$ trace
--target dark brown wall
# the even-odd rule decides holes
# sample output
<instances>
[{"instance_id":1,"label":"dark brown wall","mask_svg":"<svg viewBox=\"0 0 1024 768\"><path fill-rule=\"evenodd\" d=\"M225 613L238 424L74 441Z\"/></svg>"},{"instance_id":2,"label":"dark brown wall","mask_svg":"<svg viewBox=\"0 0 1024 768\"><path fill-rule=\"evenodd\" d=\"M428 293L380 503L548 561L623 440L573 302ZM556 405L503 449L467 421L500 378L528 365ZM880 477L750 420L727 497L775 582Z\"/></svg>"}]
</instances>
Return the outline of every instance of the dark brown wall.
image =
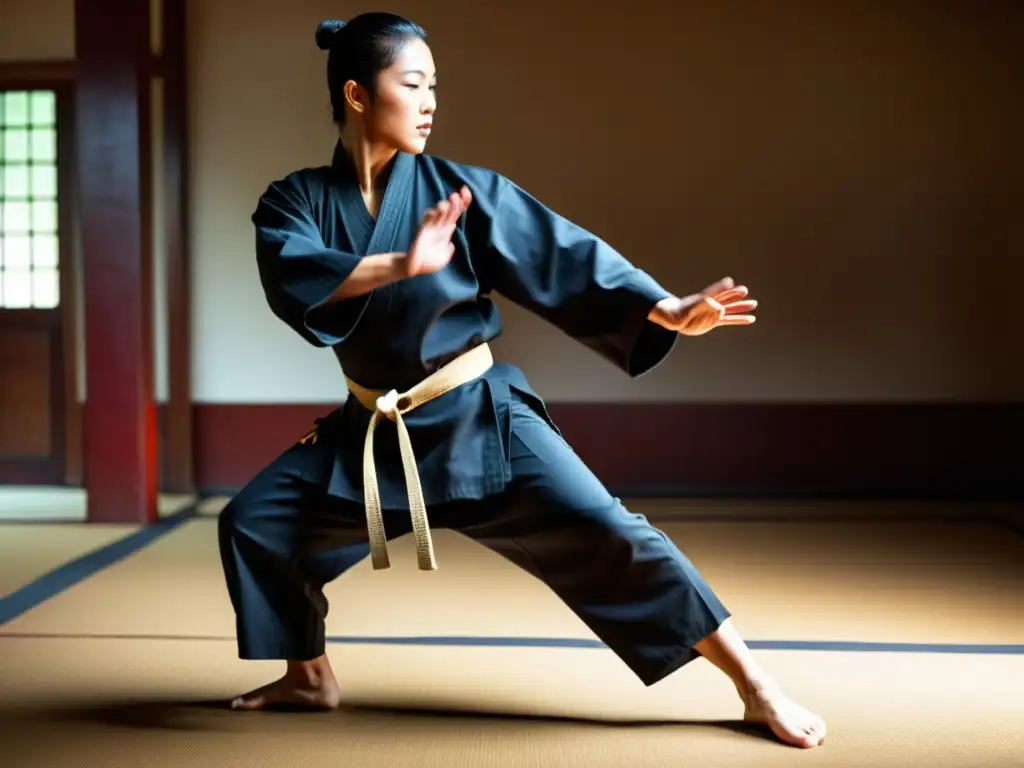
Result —
<instances>
[{"instance_id":1,"label":"dark brown wall","mask_svg":"<svg viewBox=\"0 0 1024 768\"><path fill-rule=\"evenodd\" d=\"M995 445L1019 429L1024 373L1011 302L999 300L1020 268L1024 122L1014 83L1021 83L1021 7L1011 3L807 2L631 2L628 7L569 2L469 3L408 1L392 6L428 27L440 74L438 128L429 151L501 170L556 209L602 235L673 290L689 292L726 273L748 283L762 304L757 327L683 342L672 359L650 376L631 382L532 316L505 303L506 334L495 347L501 357L520 364L545 395L568 437L603 479L624 492L1006 493L1021 460ZM201 483L238 485L330 406L339 383L331 361L312 357L268 316L253 280L243 217L264 181L301 164L322 162L330 139L320 54L310 47L310 30L321 17L354 15L373 6L306 2L275 12L274 67L252 41L264 24L251 15L241 22L222 4L202 12L194 62L209 72L194 95L210 166L195 172L212 184L197 212L198 242L208 244L208 294L250 309L199 339L196 422ZM272 153L258 134L244 134L253 116L244 99L259 92L275 100L280 112L262 115L257 129L278 142ZM245 324L260 331L259 350L238 334ZM225 357L233 345L243 363L232 370ZM215 43L233 51L230 63L214 49ZM222 195L236 189L237 205Z\"/></svg>"}]
</instances>

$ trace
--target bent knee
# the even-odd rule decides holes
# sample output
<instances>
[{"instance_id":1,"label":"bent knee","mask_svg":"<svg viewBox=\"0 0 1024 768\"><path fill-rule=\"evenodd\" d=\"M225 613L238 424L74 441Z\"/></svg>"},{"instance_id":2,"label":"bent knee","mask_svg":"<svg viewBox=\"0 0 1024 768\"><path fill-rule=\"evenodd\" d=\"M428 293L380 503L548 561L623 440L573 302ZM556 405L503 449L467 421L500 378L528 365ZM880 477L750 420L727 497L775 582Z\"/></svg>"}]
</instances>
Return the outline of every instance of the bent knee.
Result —
<instances>
[{"instance_id":1,"label":"bent knee","mask_svg":"<svg viewBox=\"0 0 1024 768\"><path fill-rule=\"evenodd\" d=\"M220 535L233 537L239 535L254 539L259 539L269 534L277 519L281 517L282 510L279 501L268 496L254 483L244 488L230 500L220 513L218 523Z\"/></svg>"},{"instance_id":2,"label":"bent knee","mask_svg":"<svg viewBox=\"0 0 1024 768\"><path fill-rule=\"evenodd\" d=\"M218 515L218 529L221 536L230 536L245 531L250 528L255 518L255 504L247 496L243 490L242 492L231 498Z\"/></svg>"},{"instance_id":3,"label":"bent knee","mask_svg":"<svg viewBox=\"0 0 1024 768\"><path fill-rule=\"evenodd\" d=\"M300 470L282 456L252 479L228 502L219 515L219 529L222 534L242 534L254 539L272 535L281 527L294 524L296 514L309 494L309 489L303 481Z\"/></svg>"}]
</instances>

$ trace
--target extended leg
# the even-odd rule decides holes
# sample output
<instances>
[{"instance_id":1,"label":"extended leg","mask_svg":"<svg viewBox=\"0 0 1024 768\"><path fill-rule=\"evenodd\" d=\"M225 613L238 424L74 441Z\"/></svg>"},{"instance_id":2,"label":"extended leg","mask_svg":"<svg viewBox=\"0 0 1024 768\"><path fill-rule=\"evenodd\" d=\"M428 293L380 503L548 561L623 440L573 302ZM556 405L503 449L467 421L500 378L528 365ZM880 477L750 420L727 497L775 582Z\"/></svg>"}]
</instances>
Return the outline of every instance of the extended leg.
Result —
<instances>
[{"instance_id":1,"label":"extended leg","mask_svg":"<svg viewBox=\"0 0 1024 768\"><path fill-rule=\"evenodd\" d=\"M511 452L515 483L498 501L493 514L461 531L510 559L543 581L649 686L701 655L731 677L747 707L747 718L765 723L785 742L813 747L824 737L824 723L787 699L764 676L728 618L730 614L695 567L664 534L651 526L642 515L629 513L598 481L573 451L537 416L519 403L514 407Z\"/></svg>"},{"instance_id":2,"label":"extended leg","mask_svg":"<svg viewBox=\"0 0 1024 768\"><path fill-rule=\"evenodd\" d=\"M510 448L515 481L503 495L487 502L488 511L474 525L458 527L461 532L505 556L543 581L615 652L646 685L652 685L699 655L696 644L719 628L729 613L694 566L662 532L652 527L642 515L630 513L600 483L578 457L547 424L521 404L515 404Z\"/></svg>"}]
</instances>

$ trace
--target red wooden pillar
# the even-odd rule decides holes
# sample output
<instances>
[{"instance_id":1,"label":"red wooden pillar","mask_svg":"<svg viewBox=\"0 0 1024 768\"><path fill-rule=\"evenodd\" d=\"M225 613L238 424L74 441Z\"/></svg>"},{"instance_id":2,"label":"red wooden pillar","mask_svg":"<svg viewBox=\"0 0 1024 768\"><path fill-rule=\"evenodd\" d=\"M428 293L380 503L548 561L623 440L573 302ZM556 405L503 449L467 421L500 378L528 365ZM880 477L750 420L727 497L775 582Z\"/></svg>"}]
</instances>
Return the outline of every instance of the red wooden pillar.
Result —
<instances>
[{"instance_id":1,"label":"red wooden pillar","mask_svg":"<svg viewBox=\"0 0 1024 768\"><path fill-rule=\"evenodd\" d=\"M86 385L83 431L84 474L89 522L148 523L156 520L157 464L156 419L152 380L151 221L150 3L143 0L75 0L77 185L83 265Z\"/></svg>"}]
</instances>

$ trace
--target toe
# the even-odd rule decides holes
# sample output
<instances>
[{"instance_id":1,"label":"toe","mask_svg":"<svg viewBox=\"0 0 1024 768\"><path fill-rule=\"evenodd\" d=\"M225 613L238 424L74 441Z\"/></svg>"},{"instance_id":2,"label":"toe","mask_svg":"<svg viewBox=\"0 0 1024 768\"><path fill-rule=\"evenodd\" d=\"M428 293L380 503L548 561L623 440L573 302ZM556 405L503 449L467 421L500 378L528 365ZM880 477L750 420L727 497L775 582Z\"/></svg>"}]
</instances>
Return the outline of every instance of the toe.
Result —
<instances>
[{"instance_id":1,"label":"toe","mask_svg":"<svg viewBox=\"0 0 1024 768\"><path fill-rule=\"evenodd\" d=\"M242 696L235 699L231 705L231 709L236 710L253 710L260 709L264 703L263 697L259 696Z\"/></svg>"},{"instance_id":2,"label":"toe","mask_svg":"<svg viewBox=\"0 0 1024 768\"><path fill-rule=\"evenodd\" d=\"M824 723L820 721L817 721L812 723L805 729L809 737L812 742L811 746L816 746L820 745L824 742L826 731Z\"/></svg>"}]
</instances>

